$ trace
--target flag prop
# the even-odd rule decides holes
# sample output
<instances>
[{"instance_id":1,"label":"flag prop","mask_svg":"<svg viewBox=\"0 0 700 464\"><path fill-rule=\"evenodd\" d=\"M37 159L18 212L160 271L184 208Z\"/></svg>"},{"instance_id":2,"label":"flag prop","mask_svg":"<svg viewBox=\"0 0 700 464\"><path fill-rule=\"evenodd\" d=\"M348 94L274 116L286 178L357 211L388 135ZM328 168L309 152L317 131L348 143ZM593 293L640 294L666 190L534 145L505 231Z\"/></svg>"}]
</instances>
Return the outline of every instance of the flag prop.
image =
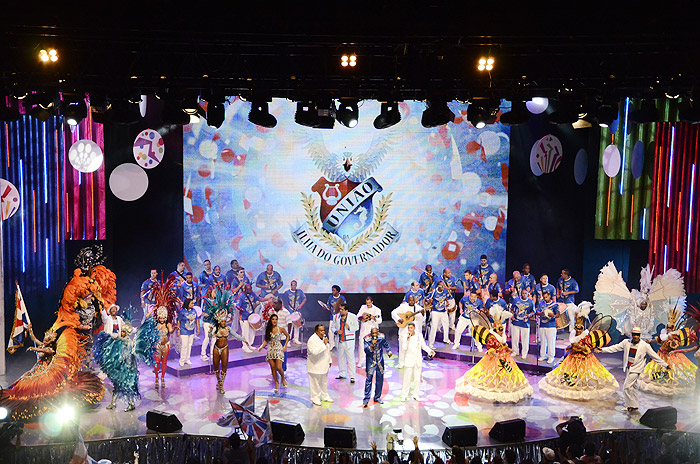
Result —
<instances>
[{"instance_id":1,"label":"flag prop","mask_svg":"<svg viewBox=\"0 0 700 464\"><path fill-rule=\"evenodd\" d=\"M24 347L24 342L27 336L28 325L31 323L22 294L18 283L16 283L15 306L15 315L10 338L8 342L7 350L10 354L14 354L18 349Z\"/></svg>"}]
</instances>

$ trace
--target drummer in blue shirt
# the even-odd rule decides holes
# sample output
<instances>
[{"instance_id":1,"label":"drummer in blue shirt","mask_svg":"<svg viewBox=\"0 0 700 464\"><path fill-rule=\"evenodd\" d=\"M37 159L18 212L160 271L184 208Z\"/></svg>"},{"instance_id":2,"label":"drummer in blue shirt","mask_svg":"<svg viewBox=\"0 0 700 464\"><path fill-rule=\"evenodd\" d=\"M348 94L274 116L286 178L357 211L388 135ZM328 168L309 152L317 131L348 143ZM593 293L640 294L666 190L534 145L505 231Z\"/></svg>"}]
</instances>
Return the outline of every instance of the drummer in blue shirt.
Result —
<instances>
[{"instance_id":1,"label":"drummer in blue shirt","mask_svg":"<svg viewBox=\"0 0 700 464\"><path fill-rule=\"evenodd\" d=\"M556 317L560 314L558 302L553 301L552 296L548 291L543 291L543 299L538 305L537 310L537 314L539 318L540 342L541 344L539 361L545 361L550 364L554 361L556 345Z\"/></svg>"}]
</instances>

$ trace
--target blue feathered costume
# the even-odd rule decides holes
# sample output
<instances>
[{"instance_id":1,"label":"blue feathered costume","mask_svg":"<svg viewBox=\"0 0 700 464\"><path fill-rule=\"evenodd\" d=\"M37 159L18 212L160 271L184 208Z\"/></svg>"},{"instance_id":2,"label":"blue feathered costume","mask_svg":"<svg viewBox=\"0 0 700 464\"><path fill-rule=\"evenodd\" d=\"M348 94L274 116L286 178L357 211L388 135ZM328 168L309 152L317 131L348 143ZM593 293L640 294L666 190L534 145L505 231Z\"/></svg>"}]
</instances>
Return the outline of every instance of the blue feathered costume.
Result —
<instances>
[{"instance_id":1,"label":"blue feathered costume","mask_svg":"<svg viewBox=\"0 0 700 464\"><path fill-rule=\"evenodd\" d=\"M157 344L159 339L155 318L148 317L137 331L133 341L129 336L132 328L126 324L119 337L101 331L96 338L92 349L95 361L113 384L113 397L108 409L115 409L117 397L123 397L128 403L127 412L135 409L134 402L141 397L138 387L139 374L137 361L143 362L149 366L153 366Z\"/></svg>"}]
</instances>

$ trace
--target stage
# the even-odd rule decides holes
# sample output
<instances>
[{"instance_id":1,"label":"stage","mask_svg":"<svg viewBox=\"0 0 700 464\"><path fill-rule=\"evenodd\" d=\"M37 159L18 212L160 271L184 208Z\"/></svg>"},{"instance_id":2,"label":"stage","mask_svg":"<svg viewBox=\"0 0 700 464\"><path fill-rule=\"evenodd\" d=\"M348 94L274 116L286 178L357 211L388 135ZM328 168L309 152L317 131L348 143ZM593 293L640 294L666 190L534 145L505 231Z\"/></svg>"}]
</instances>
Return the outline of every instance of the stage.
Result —
<instances>
[{"instance_id":1,"label":"stage","mask_svg":"<svg viewBox=\"0 0 700 464\"><path fill-rule=\"evenodd\" d=\"M631 415L621 410L622 396L621 390L612 397L598 401L580 402L559 400L540 392L537 384L543 375L531 370L524 371L534 390L534 396L514 405L478 401L454 392L455 381L471 366L467 362L437 357L424 363L421 402L400 403L394 400L401 388L400 372L396 367L397 357L385 358L386 368L382 406L371 401L369 409L362 408L364 371L357 368L355 385L346 380L336 380L338 369L334 351L333 365L329 374L328 387L334 402L318 407L309 402L306 363L301 350L295 350L289 358L287 373L289 388L274 395L268 364L255 361L259 354L235 355L241 350L234 350L231 357L235 367L229 367L225 395L216 394L216 376L201 372L178 378L172 375L166 376L166 387L155 391L151 369L141 368L140 386L143 397L133 412L122 412L126 404L119 402L116 410L104 409L110 399L109 393L97 409L81 414L80 429L85 440L91 440L146 435L146 411L153 409L174 413L183 422L183 433L220 436L230 435L233 428L216 426L216 420L231 409L227 400L240 400L253 388L256 392L256 412L261 412L269 400L271 419L301 423L306 436L303 446L323 447L323 429L327 426L343 426L356 428L358 449L367 449L374 440L381 449L386 445L386 434L395 428L403 429L404 447L410 448L413 435L420 435L420 448L444 448L441 438L445 425L475 424L479 430L479 445L493 444L487 433L496 421L523 418L527 421L526 441L556 437L555 425L573 415L581 415L588 430L644 428L639 423L640 414ZM640 412L649 408L670 405L678 409L678 429L686 431L700 431L700 425L692 408L692 396L668 399L640 392ZM29 424L21 438L24 445L50 443L52 439L42 433L39 426ZM615 376L622 386L621 353L612 355L598 354L600 360ZM9 375L18 376L34 362L32 356L20 355L3 383L10 381ZM193 362L199 361L199 352L193 350ZM440 352L452 349L441 350L442 343L435 343ZM107 388L111 390L111 384L106 380Z\"/></svg>"}]
</instances>

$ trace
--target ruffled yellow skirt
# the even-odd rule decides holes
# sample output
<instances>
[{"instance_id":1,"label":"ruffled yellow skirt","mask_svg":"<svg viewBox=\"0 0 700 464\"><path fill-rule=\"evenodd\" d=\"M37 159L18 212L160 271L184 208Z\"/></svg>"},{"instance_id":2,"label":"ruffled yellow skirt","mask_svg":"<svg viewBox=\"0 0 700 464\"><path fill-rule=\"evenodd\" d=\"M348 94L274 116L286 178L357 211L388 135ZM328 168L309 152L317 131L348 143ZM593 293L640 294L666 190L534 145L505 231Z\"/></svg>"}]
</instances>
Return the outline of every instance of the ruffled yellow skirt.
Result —
<instances>
[{"instance_id":1,"label":"ruffled yellow skirt","mask_svg":"<svg viewBox=\"0 0 700 464\"><path fill-rule=\"evenodd\" d=\"M670 396L678 394L683 394L692 392L695 387L695 374L698 367L693 363L682 353L674 353L668 354L663 352L659 352L660 357L669 364L670 368L668 371L656 362L652 360L645 366L643 373L639 376L639 386L641 390L661 395Z\"/></svg>"},{"instance_id":2,"label":"ruffled yellow skirt","mask_svg":"<svg viewBox=\"0 0 700 464\"><path fill-rule=\"evenodd\" d=\"M500 354L491 348L484 357L460 378L456 381L456 392L467 394L477 398L493 401L506 402L517 402L526 396L532 395L533 389L522 372L513 359L509 349L501 351Z\"/></svg>"},{"instance_id":3,"label":"ruffled yellow skirt","mask_svg":"<svg viewBox=\"0 0 700 464\"><path fill-rule=\"evenodd\" d=\"M584 354L579 352L570 354L553 370L540 380L539 385L540 390L559 398L574 400L582 400L601 399L613 394L619 389L619 385L614 377L597 359L593 354Z\"/></svg>"}]
</instances>

